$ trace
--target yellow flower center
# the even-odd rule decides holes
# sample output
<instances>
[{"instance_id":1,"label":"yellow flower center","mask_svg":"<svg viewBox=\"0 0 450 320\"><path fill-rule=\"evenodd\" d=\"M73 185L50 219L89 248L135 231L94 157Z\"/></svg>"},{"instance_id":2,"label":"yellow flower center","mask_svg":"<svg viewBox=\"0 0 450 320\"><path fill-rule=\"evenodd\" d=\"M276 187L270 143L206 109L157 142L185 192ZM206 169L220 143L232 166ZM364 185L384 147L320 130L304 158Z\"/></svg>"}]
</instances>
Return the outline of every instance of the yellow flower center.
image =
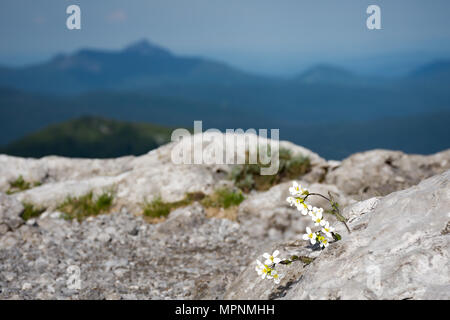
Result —
<instances>
[{"instance_id":1,"label":"yellow flower center","mask_svg":"<svg viewBox=\"0 0 450 320\"><path fill-rule=\"evenodd\" d=\"M264 273L269 274L271 273L271 268L265 267L264 266L263 271Z\"/></svg>"}]
</instances>

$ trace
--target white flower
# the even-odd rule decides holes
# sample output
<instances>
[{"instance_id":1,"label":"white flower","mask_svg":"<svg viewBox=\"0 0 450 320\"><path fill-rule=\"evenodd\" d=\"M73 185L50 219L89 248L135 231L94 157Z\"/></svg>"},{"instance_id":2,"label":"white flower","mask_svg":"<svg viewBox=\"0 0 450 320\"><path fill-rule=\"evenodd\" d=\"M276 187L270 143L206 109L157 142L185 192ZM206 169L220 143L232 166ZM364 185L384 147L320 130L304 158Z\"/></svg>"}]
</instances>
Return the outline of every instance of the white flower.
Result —
<instances>
[{"instance_id":1,"label":"white flower","mask_svg":"<svg viewBox=\"0 0 450 320\"><path fill-rule=\"evenodd\" d=\"M327 223L323 226L322 231L324 233L330 238L332 238L332 233L335 229L331 226L330 226L329 222L325 222Z\"/></svg>"},{"instance_id":2,"label":"white flower","mask_svg":"<svg viewBox=\"0 0 450 320\"><path fill-rule=\"evenodd\" d=\"M299 208L299 211L301 207L305 207L307 205L305 204L303 199L299 197L296 198L293 199L295 199L294 202L294 203L298 210Z\"/></svg>"},{"instance_id":3,"label":"white flower","mask_svg":"<svg viewBox=\"0 0 450 320\"><path fill-rule=\"evenodd\" d=\"M311 209L312 211L312 206L308 205L305 203L303 198L297 197L299 198L294 198L294 204L297 208L297 210L301 212L303 215L307 215L308 214Z\"/></svg>"},{"instance_id":4,"label":"white flower","mask_svg":"<svg viewBox=\"0 0 450 320\"><path fill-rule=\"evenodd\" d=\"M283 279L283 275L278 273L276 270L273 270L271 274L274 280L274 281L275 284L279 284L281 279L282 277Z\"/></svg>"},{"instance_id":5,"label":"white flower","mask_svg":"<svg viewBox=\"0 0 450 320\"><path fill-rule=\"evenodd\" d=\"M311 211L306 208L299 208L297 209L302 212L300 213L305 216L309 214L310 212Z\"/></svg>"},{"instance_id":6,"label":"white flower","mask_svg":"<svg viewBox=\"0 0 450 320\"><path fill-rule=\"evenodd\" d=\"M275 258L279 255L279 251L277 250L276 250L271 254L273 255L267 254L269 253L265 253L264 252L263 257L266 258L266 259L264 263L267 265L272 265L273 263L277 264L281 262L281 259L277 258Z\"/></svg>"},{"instance_id":7,"label":"white flower","mask_svg":"<svg viewBox=\"0 0 450 320\"><path fill-rule=\"evenodd\" d=\"M263 271L263 264L260 262L262 261L256 260L257 266L255 267L255 271L257 271L258 275L261 276L263 272L262 269Z\"/></svg>"},{"instance_id":8,"label":"white flower","mask_svg":"<svg viewBox=\"0 0 450 320\"><path fill-rule=\"evenodd\" d=\"M326 223L327 222L323 219L322 212L319 211L315 213L316 214L312 216L312 218L315 224L315 226L320 226L318 225L324 226Z\"/></svg>"},{"instance_id":9,"label":"white flower","mask_svg":"<svg viewBox=\"0 0 450 320\"><path fill-rule=\"evenodd\" d=\"M295 180L293 183L293 186L289 188L289 192L294 196L299 196L308 194L308 190L306 188L302 188L301 184L300 186Z\"/></svg>"},{"instance_id":10,"label":"white flower","mask_svg":"<svg viewBox=\"0 0 450 320\"><path fill-rule=\"evenodd\" d=\"M319 236L318 239L321 247L323 248L328 246L329 245L328 241L325 237L321 236Z\"/></svg>"},{"instance_id":11,"label":"white flower","mask_svg":"<svg viewBox=\"0 0 450 320\"><path fill-rule=\"evenodd\" d=\"M307 233L303 235L303 239L305 240L309 240L312 245L314 245L316 242L316 237L317 235L311 231L312 230L308 227L307 226L306 231Z\"/></svg>"},{"instance_id":12,"label":"white flower","mask_svg":"<svg viewBox=\"0 0 450 320\"><path fill-rule=\"evenodd\" d=\"M310 216L313 217L314 217L320 214L321 216L323 213L323 209L321 208L313 207L310 211Z\"/></svg>"},{"instance_id":13,"label":"white flower","mask_svg":"<svg viewBox=\"0 0 450 320\"><path fill-rule=\"evenodd\" d=\"M289 197L288 196L286 200L290 205L291 206L292 206L296 204L296 199L294 197L290 196Z\"/></svg>"},{"instance_id":14,"label":"white flower","mask_svg":"<svg viewBox=\"0 0 450 320\"><path fill-rule=\"evenodd\" d=\"M266 265L261 263L259 260L256 260L257 265L255 268L255 269L260 277L261 276L262 279L264 279L267 277L268 279L272 279L273 278L271 275L272 269Z\"/></svg>"}]
</instances>

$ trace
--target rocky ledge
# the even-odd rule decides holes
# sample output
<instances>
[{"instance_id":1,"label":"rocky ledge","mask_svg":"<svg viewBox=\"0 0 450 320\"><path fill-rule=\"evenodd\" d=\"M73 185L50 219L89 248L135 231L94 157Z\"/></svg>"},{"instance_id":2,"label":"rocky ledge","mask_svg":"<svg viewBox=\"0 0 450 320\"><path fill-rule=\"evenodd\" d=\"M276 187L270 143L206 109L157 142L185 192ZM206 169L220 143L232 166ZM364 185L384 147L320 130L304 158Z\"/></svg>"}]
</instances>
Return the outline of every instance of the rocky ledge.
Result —
<instances>
[{"instance_id":1,"label":"rocky ledge","mask_svg":"<svg viewBox=\"0 0 450 320\"><path fill-rule=\"evenodd\" d=\"M310 169L300 175L282 179L266 190L251 190L240 204L231 209L215 208L211 211L202 201L194 200L174 208L167 217L151 223L142 215L142 204L156 197L168 203L180 201L188 194L212 195L219 186L236 187L229 177L233 170L232 165L175 165L170 160L171 151L177 144L171 143L140 157L127 157L106 160L47 157L40 159L26 159L0 155L0 299L318 299L450 299L449 259L450 207L450 150L429 156L411 155L393 151L375 150L356 154L342 161L327 161L311 151L287 142L281 142L280 146L309 159ZM322 251L314 251L300 238L309 222L285 202L292 179L297 180L314 192L326 193L331 192L341 205L351 231L347 232L343 225L334 222L343 238ZM65 219L59 207L68 197L76 198L89 193L100 194L106 190L114 190L115 198L107 212L78 221ZM298 261L284 268L284 277L279 285L259 279L254 269L254 262L264 251L279 249L283 256L300 255L311 258L309 265ZM25 219L24 213L30 205L41 208L40 215ZM79 289L71 285L73 266L79 270ZM326 203L316 199L313 204L326 207Z\"/></svg>"}]
</instances>

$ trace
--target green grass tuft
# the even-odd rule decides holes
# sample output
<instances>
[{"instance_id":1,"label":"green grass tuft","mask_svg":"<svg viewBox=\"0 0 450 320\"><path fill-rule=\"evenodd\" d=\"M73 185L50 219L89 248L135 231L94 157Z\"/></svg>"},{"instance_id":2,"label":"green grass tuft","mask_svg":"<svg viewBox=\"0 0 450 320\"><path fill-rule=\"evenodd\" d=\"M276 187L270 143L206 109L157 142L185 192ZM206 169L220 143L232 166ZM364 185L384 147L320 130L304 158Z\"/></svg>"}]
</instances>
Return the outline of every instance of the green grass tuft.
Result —
<instances>
[{"instance_id":1,"label":"green grass tuft","mask_svg":"<svg viewBox=\"0 0 450 320\"><path fill-rule=\"evenodd\" d=\"M277 174L273 175L260 175L261 168L269 166L258 163L256 164L249 164L247 159L246 164L234 166L230 174L230 179L234 181L235 186L239 188L245 192L249 192L254 189L260 191L268 190L271 187L286 180L295 179L309 172L311 168L311 164L309 158L299 154L293 155L289 149L280 148L279 153L279 169Z\"/></svg>"},{"instance_id":2,"label":"green grass tuft","mask_svg":"<svg viewBox=\"0 0 450 320\"><path fill-rule=\"evenodd\" d=\"M39 217L45 210L44 208L36 208L33 204L24 202L23 204L24 210L21 215L22 219L26 220L25 221L30 219L33 218Z\"/></svg>"},{"instance_id":3,"label":"green grass tuft","mask_svg":"<svg viewBox=\"0 0 450 320\"><path fill-rule=\"evenodd\" d=\"M231 190L227 188L217 189L213 194L207 196L200 192L186 194L182 200L174 202L164 202L161 197L157 197L150 202L146 202L143 207L143 215L152 218L159 218L168 216L170 212L178 208L190 205L195 201L199 201L206 208L212 207L217 208L228 208L239 205L244 199L244 197L241 191Z\"/></svg>"},{"instance_id":4,"label":"green grass tuft","mask_svg":"<svg viewBox=\"0 0 450 320\"><path fill-rule=\"evenodd\" d=\"M34 182L32 183L24 180L22 176L19 176L17 179L12 182L10 182L10 188L5 192L9 195L19 192L21 192L41 185L41 182Z\"/></svg>"},{"instance_id":5,"label":"green grass tuft","mask_svg":"<svg viewBox=\"0 0 450 320\"><path fill-rule=\"evenodd\" d=\"M232 190L228 188L221 188L216 190L213 194L207 197L201 201L202 205L206 207L222 208L226 209L234 206L238 206L244 199L244 196L240 190Z\"/></svg>"},{"instance_id":6,"label":"green grass tuft","mask_svg":"<svg viewBox=\"0 0 450 320\"><path fill-rule=\"evenodd\" d=\"M150 202L144 203L143 210L143 215L147 217L154 218L166 217L171 211L177 208L181 207L186 206L196 201L200 201L204 199L205 195L201 192L196 192L192 193L187 193L183 199L179 201L169 203L162 201L161 197L157 197Z\"/></svg>"},{"instance_id":7,"label":"green grass tuft","mask_svg":"<svg viewBox=\"0 0 450 320\"><path fill-rule=\"evenodd\" d=\"M57 209L63 213L64 213L64 218L68 220L76 219L80 221L90 216L96 216L102 213L107 213L113 204L114 196L112 192L105 192L95 198L93 192L89 192L88 194L76 198L68 197L65 202L61 204Z\"/></svg>"},{"instance_id":8,"label":"green grass tuft","mask_svg":"<svg viewBox=\"0 0 450 320\"><path fill-rule=\"evenodd\" d=\"M143 211L143 214L148 217L155 218L164 217L168 215L174 207L176 207L174 203L167 203L163 201L162 201L161 197L157 197L150 202L149 203L145 203Z\"/></svg>"}]
</instances>

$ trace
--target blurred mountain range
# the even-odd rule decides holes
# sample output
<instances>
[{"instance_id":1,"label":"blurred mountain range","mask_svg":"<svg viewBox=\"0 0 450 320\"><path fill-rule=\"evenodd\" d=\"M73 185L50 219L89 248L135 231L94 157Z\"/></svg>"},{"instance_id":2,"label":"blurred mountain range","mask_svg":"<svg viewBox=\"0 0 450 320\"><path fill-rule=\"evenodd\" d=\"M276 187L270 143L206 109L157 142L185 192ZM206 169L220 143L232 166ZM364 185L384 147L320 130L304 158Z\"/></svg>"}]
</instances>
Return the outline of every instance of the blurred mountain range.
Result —
<instances>
[{"instance_id":1,"label":"blurred mountain range","mask_svg":"<svg viewBox=\"0 0 450 320\"><path fill-rule=\"evenodd\" d=\"M322 130L316 135L321 137L311 149L317 150L332 140L338 127L349 126L364 131L363 123L403 123L411 118L418 119L439 120L436 115L450 113L450 60L435 61L421 66L411 73L393 78L385 78L359 75L333 65L319 65L288 79L246 73L225 64L204 58L179 56L143 39L119 51L84 49L69 55L58 55L45 63L19 68L0 67L0 145L4 145L49 125L86 115L135 122L147 122L170 127L192 127L194 120L203 120L205 128L279 128L281 137L302 145L303 130ZM407 148L409 152L431 153L450 146L450 140L448 136L433 136L425 148ZM347 147L333 148L322 156L339 158L360 150L361 145L355 146L349 138ZM394 130L388 138L380 126L380 135L386 138L373 147L385 147L382 141L395 141L399 139ZM409 127L411 140L418 138L416 128ZM449 126L438 120L434 126ZM402 144L393 144L399 149L404 149Z\"/></svg>"},{"instance_id":2,"label":"blurred mountain range","mask_svg":"<svg viewBox=\"0 0 450 320\"><path fill-rule=\"evenodd\" d=\"M172 53L145 40L143 40L118 51L108 51L88 49L84 49L70 55L59 54L49 61L41 64L22 68L0 68L0 85L37 92L54 93L58 94L77 93L101 89L120 90L142 88L149 86L165 84L208 84L221 84L249 82L253 83L261 80L257 77L249 75L234 69L224 64L196 57L181 57L173 55Z\"/></svg>"}]
</instances>

